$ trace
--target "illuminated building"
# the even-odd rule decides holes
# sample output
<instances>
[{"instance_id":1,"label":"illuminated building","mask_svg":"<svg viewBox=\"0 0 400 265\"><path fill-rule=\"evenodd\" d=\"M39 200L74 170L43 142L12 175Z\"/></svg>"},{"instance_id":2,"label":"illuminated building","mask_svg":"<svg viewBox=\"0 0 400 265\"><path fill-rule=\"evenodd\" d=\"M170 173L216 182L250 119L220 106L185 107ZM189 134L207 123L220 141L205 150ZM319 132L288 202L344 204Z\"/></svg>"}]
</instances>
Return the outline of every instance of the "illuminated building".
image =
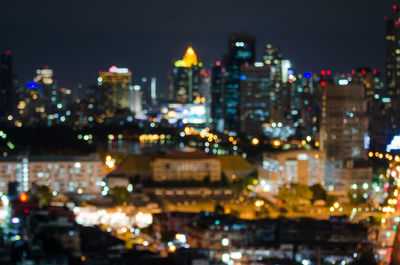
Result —
<instances>
[{"instance_id":1,"label":"illuminated building","mask_svg":"<svg viewBox=\"0 0 400 265\"><path fill-rule=\"evenodd\" d=\"M263 57L265 65L270 69L271 77L271 79L278 83L282 80L282 56L279 45L270 44L266 44L265 52Z\"/></svg>"},{"instance_id":2,"label":"illuminated building","mask_svg":"<svg viewBox=\"0 0 400 265\"><path fill-rule=\"evenodd\" d=\"M176 103L194 103L198 99L202 97L200 89L201 83L201 77L200 75L202 64L201 62L198 62L197 56L191 46L189 46L182 60L177 60L174 64L174 68L171 76L170 74L170 98L171 102Z\"/></svg>"},{"instance_id":3,"label":"illuminated building","mask_svg":"<svg viewBox=\"0 0 400 265\"><path fill-rule=\"evenodd\" d=\"M8 183L17 181L19 185L18 191L27 191L33 184L49 186L50 189L58 193L75 192L80 189L87 194L96 194L100 195L101 189L101 183L103 178L102 167L102 161L96 156L77 156L73 157L67 156L54 156L50 157L36 156L30 157L9 157L0 159L0 170L2 177L0 181L0 191L6 194Z\"/></svg>"},{"instance_id":4,"label":"illuminated building","mask_svg":"<svg viewBox=\"0 0 400 265\"><path fill-rule=\"evenodd\" d=\"M101 102L105 109L100 111L105 113L106 117L114 117L116 110L129 110L131 101L131 92L130 87L132 83L132 73L129 69L125 68L119 68L115 66L111 66L108 71L101 71L98 80L98 84L100 87L101 93L104 98L105 99Z\"/></svg>"},{"instance_id":5,"label":"illuminated building","mask_svg":"<svg viewBox=\"0 0 400 265\"><path fill-rule=\"evenodd\" d=\"M371 181L370 169L364 165L359 166L357 165L366 159L365 138L368 134L367 102L365 96L365 90L363 86L359 84L340 85L328 84L324 87L323 93L321 129L320 134L320 150L326 150L328 159L331 163L327 172L327 185L335 185L334 189L346 189L352 183L347 183L347 175L353 171L355 175L356 172L365 170L358 179L362 179L368 183ZM343 171L341 176L338 171Z\"/></svg>"},{"instance_id":6,"label":"illuminated building","mask_svg":"<svg viewBox=\"0 0 400 265\"><path fill-rule=\"evenodd\" d=\"M229 35L228 44L228 54L224 57L223 64L224 69L223 86L223 110L224 128L228 130L237 132L240 131L240 119L241 115L240 110L240 78L241 74L240 71L241 65L248 64L253 64L255 60L255 37L246 33L233 33Z\"/></svg>"},{"instance_id":7,"label":"illuminated building","mask_svg":"<svg viewBox=\"0 0 400 265\"><path fill-rule=\"evenodd\" d=\"M387 97L391 100L390 105L389 113L390 130L396 133L400 133L400 64L400 11L398 5L393 5L394 16L390 18L385 17L386 21L386 87Z\"/></svg>"},{"instance_id":8,"label":"illuminated building","mask_svg":"<svg viewBox=\"0 0 400 265\"><path fill-rule=\"evenodd\" d=\"M11 51L6 51L5 53L1 53L0 58L0 121L5 120L8 115L14 114L16 103L15 83L13 73Z\"/></svg>"},{"instance_id":9,"label":"illuminated building","mask_svg":"<svg viewBox=\"0 0 400 265\"><path fill-rule=\"evenodd\" d=\"M223 76L221 62L219 61L211 68L211 83L210 112L211 118L213 122L215 129L219 131L223 131L223 80Z\"/></svg>"},{"instance_id":10,"label":"illuminated building","mask_svg":"<svg viewBox=\"0 0 400 265\"><path fill-rule=\"evenodd\" d=\"M275 84L271 78L271 74L270 69L261 62L257 62L253 65L243 65L240 70L241 74L240 79L240 114L241 112L240 121L240 133L246 133L249 138L263 135L263 124L268 123L278 115L274 114L279 110L277 105L277 96L275 93Z\"/></svg>"},{"instance_id":11,"label":"illuminated building","mask_svg":"<svg viewBox=\"0 0 400 265\"><path fill-rule=\"evenodd\" d=\"M142 111L143 104L142 100L143 94L141 89L143 88L139 85L133 85L135 86L130 86L131 93L130 94L131 99L130 106L130 111L133 113L141 113Z\"/></svg>"},{"instance_id":12,"label":"illuminated building","mask_svg":"<svg viewBox=\"0 0 400 265\"><path fill-rule=\"evenodd\" d=\"M325 178L326 152L318 150L293 150L291 151L287 151L270 154L264 154L263 159L263 165L258 169L259 175L259 184L257 187L256 191L278 193L279 187L286 184L297 183L308 185L318 184L325 185Z\"/></svg>"}]
</instances>

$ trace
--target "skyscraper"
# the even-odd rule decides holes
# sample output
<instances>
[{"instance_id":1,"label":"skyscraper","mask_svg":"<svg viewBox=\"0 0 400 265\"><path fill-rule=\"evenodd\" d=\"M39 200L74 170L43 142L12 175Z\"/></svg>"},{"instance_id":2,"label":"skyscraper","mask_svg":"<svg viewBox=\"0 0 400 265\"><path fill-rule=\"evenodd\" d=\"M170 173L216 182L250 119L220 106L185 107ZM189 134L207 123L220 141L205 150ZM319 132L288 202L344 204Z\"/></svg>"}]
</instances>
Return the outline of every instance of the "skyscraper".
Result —
<instances>
[{"instance_id":1,"label":"skyscraper","mask_svg":"<svg viewBox=\"0 0 400 265\"><path fill-rule=\"evenodd\" d=\"M255 60L255 37L247 33L233 33L229 35L228 44L228 54L225 55L223 62L224 69L223 98L224 106L223 110L224 124L225 129L236 132L240 131L240 75L241 77L240 69L241 65L249 64L253 64Z\"/></svg>"},{"instance_id":2,"label":"skyscraper","mask_svg":"<svg viewBox=\"0 0 400 265\"><path fill-rule=\"evenodd\" d=\"M15 85L12 64L12 57L10 51L6 51L0 55L0 121L6 119L8 115L12 115L14 113L16 104L15 94Z\"/></svg>"},{"instance_id":3,"label":"skyscraper","mask_svg":"<svg viewBox=\"0 0 400 265\"><path fill-rule=\"evenodd\" d=\"M386 81L387 97L391 99L390 106L390 122L392 131L400 132L400 62L400 11L398 6L392 5L395 13L392 18L386 18Z\"/></svg>"},{"instance_id":4,"label":"skyscraper","mask_svg":"<svg viewBox=\"0 0 400 265\"><path fill-rule=\"evenodd\" d=\"M261 62L258 62L253 65L243 66L241 68L241 80L240 85L241 89L240 102L240 108L241 112L240 121L240 129L241 133L245 133L250 138L263 135L263 124L270 122L273 118L278 110L276 104L277 102L274 93L275 86L273 80L271 80L271 73L268 67Z\"/></svg>"},{"instance_id":5,"label":"skyscraper","mask_svg":"<svg viewBox=\"0 0 400 265\"><path fill-rule=\"evenodd\" d=\"M114 117L115 113L117 109L121 110L125 110L129 111L130 106L131 92L130 88L132 81L132 72L127 68L119 68L115 66L111 66L108 71L100 72L98 79L98 83L100 87L101 93L104 98L103 103L105 109L103 110L107 117Z\"/></svg>"},{"instance_id":6,"label":"skyscraper","mask_svg":"<svg viewBox=\"0 0 400 265\"><path fill-rule=\"evenodd\" d=\"M200 91L201 79L200 75L202 64L201 62L198 62L197 56L191 46L189 46L182 60L177 60L174 64L174 68L172 73L170 76L170 100L175 103L193 103L197 99L201 97Z\"/></svg>"}]
</instances>

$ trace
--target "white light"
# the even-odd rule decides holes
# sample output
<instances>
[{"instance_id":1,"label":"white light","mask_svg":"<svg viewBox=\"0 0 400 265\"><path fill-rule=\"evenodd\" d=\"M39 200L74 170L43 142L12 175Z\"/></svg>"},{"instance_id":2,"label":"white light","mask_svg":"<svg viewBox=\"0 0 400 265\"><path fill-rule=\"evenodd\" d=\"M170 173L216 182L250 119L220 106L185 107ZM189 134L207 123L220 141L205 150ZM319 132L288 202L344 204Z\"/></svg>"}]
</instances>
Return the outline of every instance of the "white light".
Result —
<instances>
[{"instance_id":1,"label":"white light","mask_svg":"<svg viewBox=\"0 0 400 265\"><path fill-rule=\"evenodd\" d=\"M228 246L230 243L229 239L227 238L223 238L221 242L222 246Z\"/></svg>"},{"instance_id":2,"label":"white light","mask_svg":"<svg viewBox=\"0 0 400 265\"><path fill-rule=\"evenodd\" d=\"M241 259L242 257L242 253L240 252L231 252L230 255L231 258L234 259Z\"/></svg>"},{"instance_id":3,"label":"white light","mask_svg":"<svg viewBox=\"0 0 400 265\"><path fill-rule=\"evenodd\" d=\"M227 261L228 263L230 259L230 255L228 253L224 253L222 256L222 258L221 258L223 262L227 263Z\"/></svg>"},{"instance_id":4,"label":"white light","mask_svg":"<svg viewBox=\"0 0 400 265\"><path fill-rule=\"evenodd\" d=\"M128 184L127 189L128 192L132 192L133 190L133 185L132 184Z\"/></svg>"},{"instance_id":5,"label":"white light","mask_svg":"<svg viewBox=\"0 0 400 265\"><path fill-rule=\"evenodd\" d=\"M389 152L393 150L400 150L400 136L398 135L396 136L394 136L393 140L391 142L386 148L387 152Z\"/></svg>"},{"instance_id":6,"label":"white light","mask_svg":"<svg viewBox=\"0 0 400 265\"><path fill-rule=\"evenodd\" d=\"M344 79L340 79L338 82L339 85L348 85L349 84L348 80Z\"/></svg>"},{"instance_id":7,"label":"white light","mask_svg":"<svg viewBox=\"0 0 400 265\"><path fill-rule=\"evenodd\" d=\"M368 185L369 187L368 183L363 183L363 188L364 190L368 189Z\"/></svg>"},{"instance_id":8,"label":"white light","mask_svg":"<svg viewBox=\"0 0 400 265\"><path fill-rule=\"evenodd\" d=\"M299 154L297 157L298 160L307 160L307 154Z\"/></svg>"},{"instance_id":9,"label":"white light","mask_svg":"<svg viewBox=\"0 0 400 265\"><path fill-rule=\"evenodd\" d=\"M149 242L148 241L144 241L143 244L144 246L148 246L149 244Z\"/></svg>"},{"instance_id":10,"label":"white light","mask_svg":"<svg viewBox=\"0 0 400 265\"><path fill-rule=\"evenodd\" d=\"M75 168L81 168L81 163L79 162L77 162L74 164Z\"/></svg>"}]
</instances>

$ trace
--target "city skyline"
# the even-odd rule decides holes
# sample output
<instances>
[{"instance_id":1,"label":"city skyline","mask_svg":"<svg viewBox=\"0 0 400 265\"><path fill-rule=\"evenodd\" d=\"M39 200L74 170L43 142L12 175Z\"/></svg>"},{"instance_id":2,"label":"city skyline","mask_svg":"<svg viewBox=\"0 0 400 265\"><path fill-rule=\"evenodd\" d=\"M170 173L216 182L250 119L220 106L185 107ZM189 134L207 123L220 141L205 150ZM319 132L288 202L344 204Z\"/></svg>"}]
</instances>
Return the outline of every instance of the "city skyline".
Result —
<instances>
[{"instance_id":1,"label":"city skyline","mask_svg":"<svg viewBox=\"0 0 400 265\"><path fill-rule=\"evenodd\" d=\"M6 38L0 45L0 51L10 50L13 54L14 70L22 85L34 77L34 70L48 64L53 69L61 87L75 89L79 83L85 87L95 83L99 70L114 65L133 69L134 79L145 73L157 77L160 89L165 93L168 83L167 72L171 70L174 60L178 59L190 43L207 69L226 52L226 40L230 32L248 32L256 36L256 59L261 60L265 43L274 43L281 46L283 57L291 60L296 70L317 72L322 69L330 69L334 72L347 72L360 66L367 66L384 69L384 38L385 30L384 17L393 15L392 6L396 1L369 1L346 3L346 10L340 3L313 1L301 2L289 1L269 4L253 1L244 8L240 8L240 2L222 2L212 5L206 2L201 6L188 9L187 3L177 2L159 5L163 7L152 12L152 3L144 3L115 5L115 12L106 19L106 3L98 2L97 6L81 9L75 4L56 9L51 3L45 1L20 11L14 3L7 3L0 28ZM79 10L90 10L87 14ZM334 19L340 16L340 22ZM288 4L294 8L287 9Z\"/></svg>"}]
</instances>

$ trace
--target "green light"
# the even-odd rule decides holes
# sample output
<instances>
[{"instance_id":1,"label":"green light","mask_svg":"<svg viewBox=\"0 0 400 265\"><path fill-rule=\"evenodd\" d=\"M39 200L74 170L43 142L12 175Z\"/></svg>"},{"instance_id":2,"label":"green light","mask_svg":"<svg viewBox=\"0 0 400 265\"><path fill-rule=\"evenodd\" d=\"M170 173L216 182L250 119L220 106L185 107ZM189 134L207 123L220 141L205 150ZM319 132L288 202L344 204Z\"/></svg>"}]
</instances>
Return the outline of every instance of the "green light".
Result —
<instances>
[{"instance_id":1,"label":"green light","mask_svg":"<svg viewBox=\"0 0 400 265\"><path fill-rule=\"evenodd\" d=\"M80 139L81 140L83 136L80 134L78 135L78 139Z\"/></svg>"},{"instance_id":2,"label":"green light","mask_svg":"<svg viewBox=\"0 0 400 265\"><path fill-rule=\"evenodd\" d=\"M186 67L186 63L182 60L178 60L174 63L175 67Z\"/></svg>"},{"instance_id":3,"label":"green light","mask_svg":"<svg viewBox=\"0 0 400 265\"><path fill-rule=\"evenodd\" d=\"M203 66L203 63L201 62L199 62L198 66L201 67Z\"/></svg>"},{"instance_id":4,"label":"green light","mask_svg":"<svg viewBox=\"0 0 400 265\"><path fill-rule=\"evenodd\" d=\"M14 149L15 147L12 142L8 141L7 144L7 145L10 149Z\"/></svg>"}]
</instances>

